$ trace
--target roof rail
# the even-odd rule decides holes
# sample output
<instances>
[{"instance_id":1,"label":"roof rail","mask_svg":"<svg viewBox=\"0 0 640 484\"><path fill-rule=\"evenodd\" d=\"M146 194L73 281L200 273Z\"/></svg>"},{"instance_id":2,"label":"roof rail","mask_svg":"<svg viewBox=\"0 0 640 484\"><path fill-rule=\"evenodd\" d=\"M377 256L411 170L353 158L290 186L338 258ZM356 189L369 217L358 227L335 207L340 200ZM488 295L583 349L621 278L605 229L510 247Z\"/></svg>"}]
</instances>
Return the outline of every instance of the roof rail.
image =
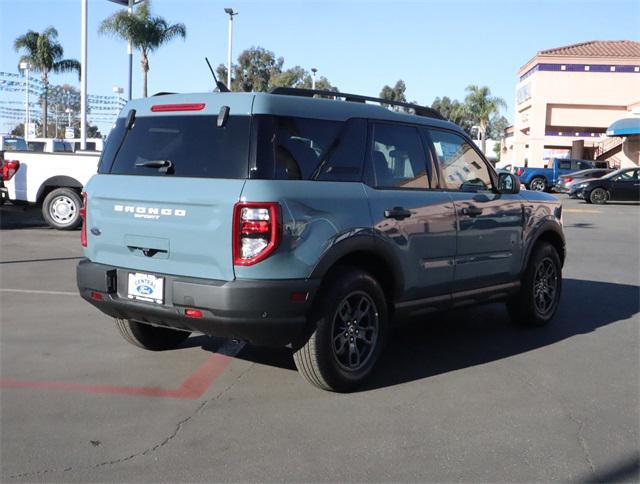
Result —
<instances>
[{"instance_id":1,"label":"roof rail","mask_svg":"<svg viewBox=\"0 0 640 484\"><path fill-rule=\"evenodd\" d=\"M367 101L374 102L384 105L389 105L408 108L413 110L416 115L445 120L445 118L436 110L432 108L404 102L389 100L373 97L326 90L320 90L286 87L276 87L270 91L271 94L297 96L304 97L312 97L316 95L337 98L344 98L345 101L351 102L366 103Z\"/></svg>"}]
</instances>

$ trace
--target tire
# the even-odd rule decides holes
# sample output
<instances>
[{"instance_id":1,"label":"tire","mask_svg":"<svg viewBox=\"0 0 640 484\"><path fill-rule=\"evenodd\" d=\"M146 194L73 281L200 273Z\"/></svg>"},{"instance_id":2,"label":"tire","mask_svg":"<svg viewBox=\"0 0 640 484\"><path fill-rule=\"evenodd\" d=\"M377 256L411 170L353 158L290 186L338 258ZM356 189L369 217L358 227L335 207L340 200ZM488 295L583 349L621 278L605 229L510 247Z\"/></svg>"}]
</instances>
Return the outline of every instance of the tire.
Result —
<instances>
[{"instance_id":1,"label":"tire","mask_svg":"<svg viewBox=\"0 0 640 484\"><path fill-rule=\"evenodd\" d=\"M42 214L48 225L57 230L72 230L78 228L82 222L80 215L80 209L82 206L82 201L79 194L75 190L68 188L59 188L50 192L45 198L42 205Z\"/></svg>"},{"instance_id":2,"label":"tire","mask_svg":"<svg viewBox=\"0 0 640 484\"><path fill-rule=\"evenodd\" d=\"M384 292L375 278L370 274L357 268L341 267L336 270L326 282L325 289L319 294L311 319L314 331L304 345L295 351L294 358L297 369L310 384L325 390L340 392L349 392L361 385L371 373L383 349L386 338L388 322L388 311ZM356 316L357 311L361 313L360 317Z\"/></svg>"},{"instance_id":3,"label":"tire","mask_svg":"<svg viewBox=\"0 0 640 484\"><path fill-rule=\"evenodd\" d=\"M547 190L547 182L545 178L543 177L534 177L529 184L529 189L533 191L541 191L543 192Z\"/></svg>"},{"instance_id":4,"label":"tire","mask_svg":"<svg viewBox=\"0 0 640 484\"><path fill-rule=\"evenodd\" d=\"M174 349L181 345L190 335L191 333L187 331L182 331L169 328L158 327L125 319L115 319L115 323L118 330L122 337L131 344L147 350L156 351L160 351Z\"/></svg>"},{"instance_id":5,"label":"tire","mask_svg":"<svg viewBox=\"0 0 640 484\"><path fill-rule=\"evenodd\" d=\"M590 203L597 204L604 204L610 199L610 195L608 191L603 188L597 187L592 190L587 197Z\"/></svg>"},{"instance_id":6,"label":"tire","mask_svg":"<svg viewBox=\"0 0 640 484\"><path fill-rule=\"evenodd\" d=\"M507 301L507 308L513 322L523 326L538 327L546 325L553 317L557 309L561 294L562 286L562 266L558 252L551 244L544 242L538 242L534 248L521 280L521 289Z\"/></svg>"}]
</instances>

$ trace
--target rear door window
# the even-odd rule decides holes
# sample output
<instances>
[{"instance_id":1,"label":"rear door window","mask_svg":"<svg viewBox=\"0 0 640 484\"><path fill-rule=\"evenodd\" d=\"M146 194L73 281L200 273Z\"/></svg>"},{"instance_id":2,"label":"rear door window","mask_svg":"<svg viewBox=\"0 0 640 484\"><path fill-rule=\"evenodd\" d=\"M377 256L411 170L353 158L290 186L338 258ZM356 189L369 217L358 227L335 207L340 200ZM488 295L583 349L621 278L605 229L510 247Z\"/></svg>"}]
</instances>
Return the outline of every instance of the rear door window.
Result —
<instances>
[{"instance_id":1,"label":"rear door window","mask_svg":"<svg viewBox=\"0 0 640 484\"><path fill-rule=\"evenodd\" d=\"M426 189L430 187L424 145L417 129L413 126L385 123L372 123L371 144L369 154L371 176L369 178L368 183L376 188L417 189Z\"/></svg>"},{"instance_id":2,"label":"rear door window","mask_svg":"<svg viewBox=\"0 0 640 484\"><path fill-rule=\"evenodd\" d=\"M362 168L366 138L366 121L359 119L351 119L346 122L283 116L256 116L257 130L257 143L256 158L251 178L289 180L309 180L355 182L362 181Z\"/></svg>"},{"instance_id":3,"label":"rear door window","mask_svg":"<svg viewBox=\"0 0 640 484\"><path fill-rule=\"evenodd\" d=\"M101 158L99 172L126 175L193 177L197 178L227 178L231 179L246 178L248 169L250 128L250 118L246 116L230 116L224 128L217 128L215 116L149 116L138 117L130 130L124 128L125 118L119 118L109 136ZM165 173L157 168L141 166L143 163L170 161L173 167L172 172Z\"/></svg>"}]
</instances>

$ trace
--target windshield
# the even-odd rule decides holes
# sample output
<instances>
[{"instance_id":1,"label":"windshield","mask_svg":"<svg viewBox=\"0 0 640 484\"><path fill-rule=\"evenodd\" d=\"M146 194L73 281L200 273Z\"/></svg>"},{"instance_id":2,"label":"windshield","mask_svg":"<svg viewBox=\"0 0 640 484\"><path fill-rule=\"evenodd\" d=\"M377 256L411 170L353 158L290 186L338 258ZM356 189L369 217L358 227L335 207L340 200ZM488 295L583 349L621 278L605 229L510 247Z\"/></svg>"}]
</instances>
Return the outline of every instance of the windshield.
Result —
<instances>
[{"instance_id":1,"label":"windshield","mask_svg":"<svg viewBox=\"0 0 640 484\"><path fill-rule=\"evenodd\" d=\"M28 149L26 142L23 138L19 138L3 137L3 149L6 151L27 151Z\"/></svg>"}]
</instances>

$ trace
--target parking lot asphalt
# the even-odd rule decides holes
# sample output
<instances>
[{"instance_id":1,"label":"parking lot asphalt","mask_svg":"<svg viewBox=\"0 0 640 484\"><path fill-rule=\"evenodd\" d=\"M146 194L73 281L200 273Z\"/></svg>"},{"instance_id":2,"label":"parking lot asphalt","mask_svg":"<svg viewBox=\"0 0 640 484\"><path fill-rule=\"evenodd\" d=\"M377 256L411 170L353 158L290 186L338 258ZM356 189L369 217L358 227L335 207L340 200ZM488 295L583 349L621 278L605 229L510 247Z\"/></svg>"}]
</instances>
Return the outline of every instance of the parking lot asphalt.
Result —
<instances>
[{"instance_id":1,"label":"parking lot asphalt","mask_svg":"<svg viewBox=\"0 0 640 484\"><path fill-rule=\"evenodd\" d=\"M327 393L309 386L296 372L289 351L265 349L193 335L181 349L159 353L147 352L123 342L111 321L75 295L75 266L81 255L78 232L57 232L46 227L36 211L0 206L0 481L7 482L384 481L449 481L498 482L639 480L640 404L640 251L640 206L633 204L590 205L563 198L568 252L561 305L555 320L547 328L527 330L511 326L502 305L496 304L430 316L397 326L372 380L361 391L346 395Z\"/></svg>"}]
</instances>

